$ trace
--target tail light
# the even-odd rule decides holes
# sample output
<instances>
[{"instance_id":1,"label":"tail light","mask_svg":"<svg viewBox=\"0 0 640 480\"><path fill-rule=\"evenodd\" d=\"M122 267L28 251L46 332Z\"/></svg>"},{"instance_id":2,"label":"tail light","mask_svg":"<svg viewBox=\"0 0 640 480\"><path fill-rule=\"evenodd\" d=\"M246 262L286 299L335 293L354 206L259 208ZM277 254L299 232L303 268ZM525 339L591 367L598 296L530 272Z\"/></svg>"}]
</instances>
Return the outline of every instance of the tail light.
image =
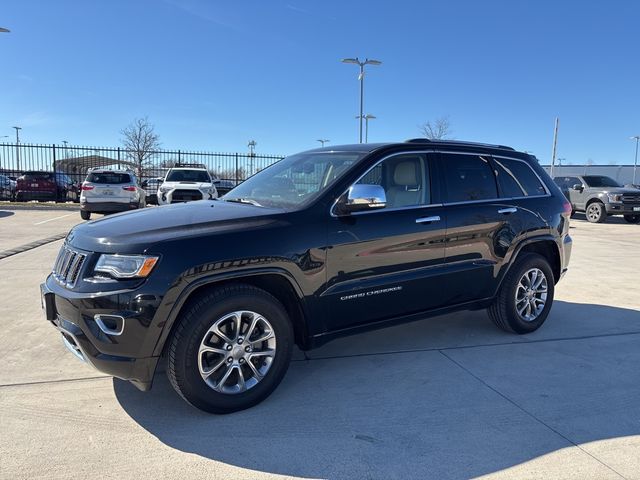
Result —
<instances>
[{"instance_id":1,"label":"tail light","mask_svg":"<svg viewBox=\"0 0 640 480\"><path fill-rule=\"evenodd\" d=\"M573 211L571 203L567 200L566 199L563 203L563 212L570 215L572 212Z\"/></svg>"},{"instance_id":2,"label":"tail light","mask_svg":"<svg viewBox=\"0 0 640 480\"><path fill-rule=\"evenodd\" d=\"M134 186L122 186L123 190L131 192L135 192L136 191L136 187Z\"/></svg>"},{"instance_id":3,"label":"tail light","mask_svg":"<svg viewBox=\"0 0 640 480\"><path fill-rule=\"evenodd\" d=\"M81 190L86 191L93 190L94 188L94 186L90 185L82 185Z\"/></svg>"}]
</instances>

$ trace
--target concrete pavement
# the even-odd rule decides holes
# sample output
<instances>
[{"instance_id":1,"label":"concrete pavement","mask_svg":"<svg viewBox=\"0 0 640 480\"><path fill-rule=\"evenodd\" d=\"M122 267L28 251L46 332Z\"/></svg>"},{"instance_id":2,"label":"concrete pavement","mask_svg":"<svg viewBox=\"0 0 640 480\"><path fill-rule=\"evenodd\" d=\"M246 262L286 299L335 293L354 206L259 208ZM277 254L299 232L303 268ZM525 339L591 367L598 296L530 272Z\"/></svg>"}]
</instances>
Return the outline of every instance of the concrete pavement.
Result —
<instances>
[{"instance_id":1,"label":"concrete pavement","mask_svg":"<svg viewBox=\"0 0 640 480\"><path fill-rule=\"evenodd\" d=\"M298 355L282 384L267 401L250 410L226 416L209 416L184 404L171 389L163 373L157 376L153 391L143 394L127 383L104 376L80 363L64 349L52 328L41 317L37 287L52 265L61 241L0 260L2 303L0 350L0 478L202 478L227 479L298 478L435 478L572 478L577 479L640 478L640 291L636 283L640 269L640 226L617 222L595 226L579 219L573 222L574 251L569 273L556 289L556 302L544 328L528 336L507 335L494 328L484 312L464 312L338 340L308 354L309 361Z\"/></svg>"}]
</instances>

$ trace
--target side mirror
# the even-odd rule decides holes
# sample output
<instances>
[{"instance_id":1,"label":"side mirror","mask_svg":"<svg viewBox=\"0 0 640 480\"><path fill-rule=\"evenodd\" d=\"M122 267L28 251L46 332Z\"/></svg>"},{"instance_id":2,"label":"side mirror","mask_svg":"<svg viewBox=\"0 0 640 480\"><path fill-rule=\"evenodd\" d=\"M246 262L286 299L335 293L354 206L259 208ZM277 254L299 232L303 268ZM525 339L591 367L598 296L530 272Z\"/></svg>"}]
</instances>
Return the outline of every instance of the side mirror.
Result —
<instances>
[{"instance_id":1,"label":"side mirror","mask_svg":"<svg viewBox=\"0 0 640 480\"><path fill-rule=\"evenodd\" d=\"M148 184L148 182L149 181L145 180L141 183L141 187L143 188L147 188Z\"/></svg>"},{"instance_id":2,"label":"side mirror","mask_svg":"<svg viewBox=\"0 0 640 480\"><path fill-rule=\"evenodd\" d=\"M583 186L580 184L574 184L572 187L572 189L576 191L580 191L580 193L583 189Z\"/></svg>"},{"instance_id":3,"label":"side mirror","mask_svg":"<svg viewBox=\"0 0 640 480\"><path fill-rule=\"evenodd\" d=\"M362 184L356 184L351 187L347 193L345 200L339 203L339 212L343 214L349 214L355 212L374 210L386 207L386 195L384 190L380 185Z\"/></svg>"}]
</instances>

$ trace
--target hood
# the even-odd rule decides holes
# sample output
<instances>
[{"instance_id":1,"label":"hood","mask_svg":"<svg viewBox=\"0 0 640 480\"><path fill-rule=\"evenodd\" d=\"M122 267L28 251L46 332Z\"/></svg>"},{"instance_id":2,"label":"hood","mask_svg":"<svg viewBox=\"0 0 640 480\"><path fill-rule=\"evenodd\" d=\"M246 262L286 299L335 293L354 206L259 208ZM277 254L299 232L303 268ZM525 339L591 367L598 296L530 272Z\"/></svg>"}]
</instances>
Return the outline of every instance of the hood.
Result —
<instances>
[{"instance_id":1,"label":"hood","mask_svg":"<svg viewBox=\"0 0 640 480\"><path fill-rule=\"evenodd\" d=\"M107 253L141 253L154 244L164 241L201 235L211 235L222 232L244 228L259 227L276 221L272 216L284 210L220 201L203 200L149 208L109 216L90 222L81 224L72 229L67 238L70 245L83 250Z\"/></svg>"},{"instance_id":2,"label":"hood","mask_svg":"<svg viewBox=\"0 0 640 480\"><path fill-rule=\"evenodd\" d=\"M203 182L194 182L184 181L176 182L170 181L172 182L165 182L161 184L161 186L184 189L192 189L211 188L213 183Z\"/></svg>"},{"instance_id":3,"label":"hood","mask_svg":"<svg viewBox=\"0 0 640 480\"><path fill-rule=\"evenodd\" d=\"M593 190L601 191L605 193L620 194L640 194L640 190L638 189L626 187L589 187Z\"/></svg>"}]
</instances>

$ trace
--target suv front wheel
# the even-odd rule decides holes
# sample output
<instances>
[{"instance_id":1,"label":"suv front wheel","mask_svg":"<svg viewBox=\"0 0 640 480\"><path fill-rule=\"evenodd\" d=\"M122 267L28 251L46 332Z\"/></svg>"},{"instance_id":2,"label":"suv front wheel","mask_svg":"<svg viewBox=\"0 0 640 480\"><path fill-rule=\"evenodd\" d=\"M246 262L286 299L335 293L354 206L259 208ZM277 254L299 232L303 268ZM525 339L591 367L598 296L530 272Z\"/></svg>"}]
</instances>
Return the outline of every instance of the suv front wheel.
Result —
<instances>
[{"instance_id":1,"label":"suv front wheel","mask_svg":"<svg viewBox=\"0 0 640 480\"><path fill-rule=\"evenodd\" d=\"M550 265L546 258L540 255L531 253L525 253L520 255L505 277L495 300L488 310L489 316L496 325L503 330L520 334L530 333L538 329L546 320L554 298L554 278Z\"/></svg>"},{"instance_id":2,"label":"suv front wheel","mask_svg":"<svg viewBox=\"0 0 640 480\"><path fill-rule=\"evenodd\" d=\"M247 285L239 284L218 288L197 299L182 312L168 348L168 377L173 387L187 402L204 411L221 414L234 412L251 407L268 397L281 381L287 371L293 348L293 330L286 311L280 302L266 291Z\"/></svg>"}]
</instances>

